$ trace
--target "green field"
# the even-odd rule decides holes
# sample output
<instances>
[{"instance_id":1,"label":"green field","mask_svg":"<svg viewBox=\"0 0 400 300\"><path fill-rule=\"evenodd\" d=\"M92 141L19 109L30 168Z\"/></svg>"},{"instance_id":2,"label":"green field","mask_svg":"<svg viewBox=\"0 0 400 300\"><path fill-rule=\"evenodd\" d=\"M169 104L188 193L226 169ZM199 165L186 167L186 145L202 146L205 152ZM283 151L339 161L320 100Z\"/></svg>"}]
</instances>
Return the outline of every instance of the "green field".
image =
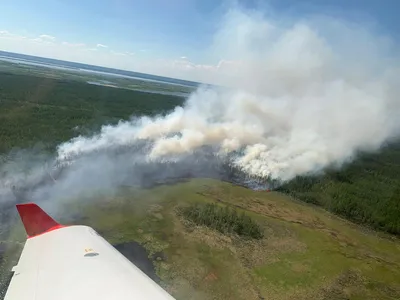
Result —
<instances>
[{"instance_id":1,"label":"green field","mask_svg":"<svg viewBox=\"0 0 400 300\"><path fill-rule=\"evenodd\" d=\"M149 252L164 287L178 299L400 299L400 244L396 240L350 223L314 206L302 203L275 192L258 192L210 179L196 179L188 182L148 189L124 189L112 198L104 197L96 199L96 206L80 199L65 207L70 215L79 214L82 218L74 221L92 226L114 245L134 240L142 244ZM217 231L190 223L177 213L179 209L194 203L216 203L222 206L228 206L244 212L259 224L263 231L263 239L242 238L236 235L225 235ZM13 240L23 240L23 226L18 223ZM67 217L61 221L71 223L71 219Z\"/></svg>"},{"instance_id":2,"label":"green field","mask_svg":"<svg viewBox=\"0 0 400 300\"><path fill-rule=\"evenodd\" d=\"M328 171L324 176L299 178L282 186L278 192L254 191L228 183L210 179L192 179L185 182L148 188L121 187L113 196L93 195L88 198L72 199L63 207L60 221L67 224L77 223L92 226L114 245L136 241L148 250L149 259L153 261L162 286L178 299L400 299L400 243L398 239L400 216L400 152L395 143L378 154L364 155L341 171ZM56 145L82 133L90 134L106 123L114 123L132 116L164 114L183 102L182 98L86 84L79 80L52 78L18 72L12 69L0 74L0 153L5 156L14 149L30 149L35 146L51 153ZM207 227L184 216L182 210L196 204L200 205L215 204L222 208L227 207L247 216L261 229L262 235L257 238L237 234L236 230L215 230L218 226ZM6 233L0 227L4 240L0 242L1 283L5 282L11 268L16 262L25 238L24 231L15 211L10 217L12 229Z\"/></svg>"}]
</instances>

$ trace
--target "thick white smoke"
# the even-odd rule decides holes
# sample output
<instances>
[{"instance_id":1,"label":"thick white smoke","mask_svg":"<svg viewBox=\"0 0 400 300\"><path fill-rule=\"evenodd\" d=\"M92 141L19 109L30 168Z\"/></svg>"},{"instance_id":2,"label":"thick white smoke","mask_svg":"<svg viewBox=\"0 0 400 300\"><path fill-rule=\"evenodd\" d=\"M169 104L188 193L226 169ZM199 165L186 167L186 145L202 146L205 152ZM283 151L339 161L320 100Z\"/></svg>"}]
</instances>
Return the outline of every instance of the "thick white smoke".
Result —
<instances>
[{"instance_id":1,"label":"thick white smoke","mask_svg":"<svg viewBox=\"0 0 400 300\"><path fill-rule=\"evenodd\" d=\"M355 24L346 23L335 19L321 18L289 24L267 19L259 14L233 10L228 13L215 37L213 51L229 62L209 70L209 80L229 88L211 87L202 87L190 97L184 106L164 117L147 118L121 123L116 126L105 126L98 135L90 137L79 137L59 146L58 151L59 160L110 148L133 145L140 140L150 141L147 159L152 160L178 158L206 146L215 149L216 155L227 156L235 166L252 176L267 177L274 179L288 180L298 175L319 171L330 165L339 165L351 159L359 150L376 151L385 141L398 135L400 127L400 75L399 60L392 55L393 46L389 40Z\"/></svg>"}]
</instances>

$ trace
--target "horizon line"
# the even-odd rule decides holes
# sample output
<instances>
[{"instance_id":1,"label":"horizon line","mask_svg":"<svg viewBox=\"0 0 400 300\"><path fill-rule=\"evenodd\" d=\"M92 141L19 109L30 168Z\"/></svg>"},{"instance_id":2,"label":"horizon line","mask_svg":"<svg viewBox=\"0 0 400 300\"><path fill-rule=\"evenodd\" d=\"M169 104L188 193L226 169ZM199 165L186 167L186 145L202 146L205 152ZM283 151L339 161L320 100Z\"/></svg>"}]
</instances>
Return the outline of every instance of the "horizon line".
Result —
<instances>
[{"instance_id":1,"label":"horizon line","mask_svg":"<svg viewBox=\"0 0 400 300\"><path fill-rule=\"evenodd\" d=\"M106 70L112 70L122 72L126 72L136 74L144 75L148 75L160 78L161 79L169 79L176 80L189 83L198 85L203 84L207 84L205 83L199 82L191 80L183 79L161 75L146 73L135 71L124 69L120 69L111 67L107 67L99 65L90 64L79 62L60 59L51 58L42 56L33 55L22 53L0 50L0 60L2 56L1 54L3 53L10 54L14 54L29 57L49 60L55 62L70 63L79 65L83 66L87 66L105 69Z\"/></svg>"}]
</instances>

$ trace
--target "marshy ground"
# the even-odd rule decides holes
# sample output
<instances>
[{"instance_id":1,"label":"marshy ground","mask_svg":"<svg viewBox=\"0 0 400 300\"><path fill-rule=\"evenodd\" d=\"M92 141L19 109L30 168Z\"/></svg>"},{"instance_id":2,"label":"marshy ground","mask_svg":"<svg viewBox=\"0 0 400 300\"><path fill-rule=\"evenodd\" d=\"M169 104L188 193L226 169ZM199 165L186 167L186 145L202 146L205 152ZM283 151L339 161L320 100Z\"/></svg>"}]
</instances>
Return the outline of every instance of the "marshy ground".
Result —
<instances>
[{"instance_id":1,"label":"marshy ground","mask_svg":"<svg viewBox=\"0 0 400 300\"><path fill-rule=\"evenodd\" d=\"M128 257L130 250L141 253L144 263L142 267L151 277L161 281L161 285L178 299L400 299L400 242L395 238L374 232L337 217L317 207L299 202L277 192L254 191L228 183L209 179L194 179L187 182L160 186L150 189L125 188L114 196L74 202L65 206L65 210L70 212L63 218L64 224L70 221L92 226L114 245L124 245L123 250ZM264 234L263 239L251 239L229 234L225 235L207 227L198 226L185 219L177 213L177 208L192 203L216 203L223 206L235 207L239 212L243 211L262 227ZM156 278L145 257L143 250L132 246L136 241L147 250L147 259L152 260L156 273ZM23 239L23 228L14 230L15 240ZM69 217L76 211L81 217L74 221Z\"/></svg>"}]
</instances>

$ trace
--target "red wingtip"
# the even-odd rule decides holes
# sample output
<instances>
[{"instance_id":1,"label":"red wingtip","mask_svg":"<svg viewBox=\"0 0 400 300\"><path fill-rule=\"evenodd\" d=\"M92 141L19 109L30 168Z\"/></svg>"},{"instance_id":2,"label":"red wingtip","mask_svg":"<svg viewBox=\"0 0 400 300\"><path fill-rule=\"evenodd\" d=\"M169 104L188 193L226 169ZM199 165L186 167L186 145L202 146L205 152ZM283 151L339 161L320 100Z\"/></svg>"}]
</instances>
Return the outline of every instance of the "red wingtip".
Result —
<instances>
[{"instance_id":1,"label":"red wingtip","mask_svg":"<svg viewBox=\"0 0 400 300\"><path fill-rule=\"evenodd\" d=\"M58 223L53 219L37 205L33 203L28 203L24 204L17 204L16 206L28 236L28 238L36 236L56 229L64 227Z\"/></svg>"}]
</instances>

